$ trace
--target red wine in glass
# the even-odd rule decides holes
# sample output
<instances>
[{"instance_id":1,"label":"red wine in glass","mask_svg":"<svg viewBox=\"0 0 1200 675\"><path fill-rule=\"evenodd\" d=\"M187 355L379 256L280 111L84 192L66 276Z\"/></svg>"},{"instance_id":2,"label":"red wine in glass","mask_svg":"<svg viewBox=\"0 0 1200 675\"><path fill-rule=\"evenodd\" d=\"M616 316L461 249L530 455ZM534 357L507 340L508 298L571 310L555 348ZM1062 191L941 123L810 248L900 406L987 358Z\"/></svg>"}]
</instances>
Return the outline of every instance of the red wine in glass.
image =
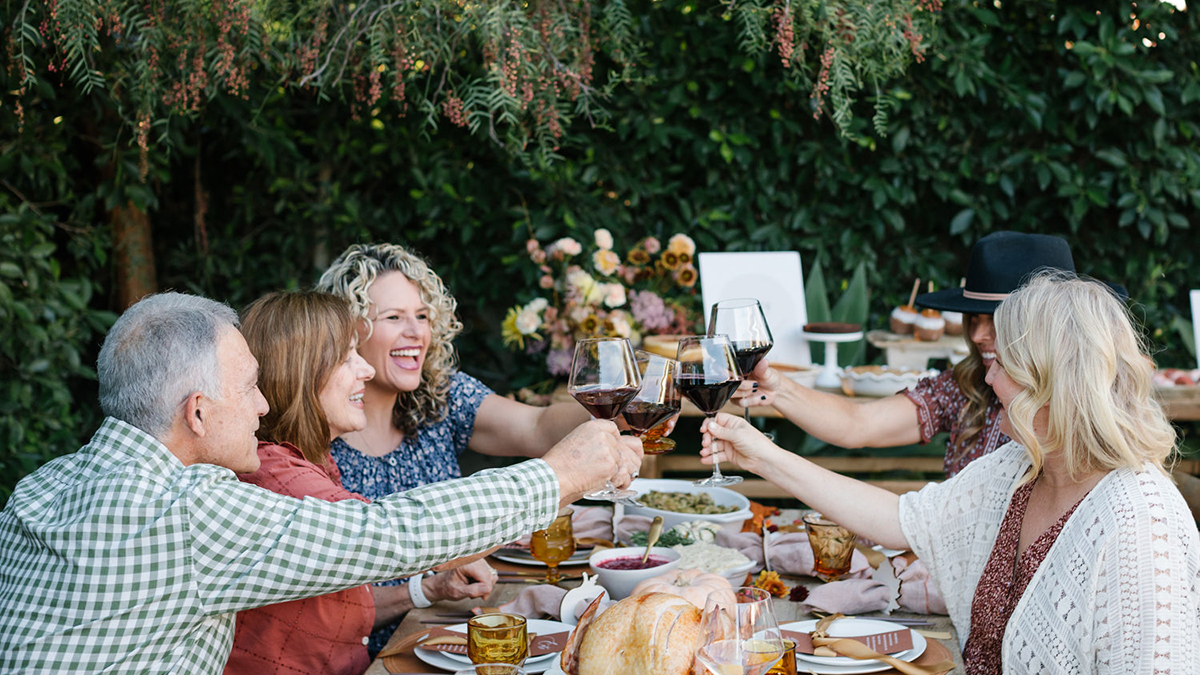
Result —
<instances>
[{"instance_id":1,"label":"red wine in glass","mask_svg":"<svg viewBox=\"0 0 1200 675\"><path fill-rule=\"evenodd\" d=\"M715 303L712 308L708 333L712 335L726 334L732 343L739 370L743 378L749 376L757 365L773 346L773 339L764 312L758 300L750 298L735 298ZM749 422L749 408L744 408L744 416ZM772 434L764 434L769 439L773 440Z\"/></svg>"},{"instance_id":2,"label":"red wine in glass","mask_svg":"<svg viewBox=\"0 0 1200 675\"><path fill-rule=\"evenodd\" d=\"M730 341L725 335L683 337L679 343L677 356L680 366L678 382L680 391L711 419L729 400L740 384L742 379ZM713 476L693 482L698 486L706 487L732 485L742 482L741 476L725 476L721 473L719 462L713 461Z\"/></svg>"},{"instance_id":3,"label":"red wine in glass","mask_svg":"<svg viewBox=\"0 0 1200 675\"><path fill-rule=\"evenodd\" d=\"M727 403L740 384L740 379L711 382L702 377L685 376L679 377L679 385L682 394L708 416L713 416Z\"/></svg>"},{"instance_id":4,"label":"red wine in glass","mask_svg":"<svg viewBox=\"0 0 1200 675\"><path fill-rule=\"evenodd\" d=\"M637 365L642 377L642 382L637 394L625 408L622 414L627 424L643 440L643 451L647 454L663 454L674 448L674 443L660 437L648 439L648 432L680 411L681 395L678 386L679 365L677 361L639 349L636 353Z\"/></svg>"},{"instance_id":5,"label":"red wine in glass","mask_svg":"<svg viewBox=\"0 0 1200 675\"><path fill-rule=\"evenodd\" d=\"M749 375L757 365L773 346L771 343L765 343L749 341L747 342L742 342L734 341L733 346L739 369L743 377Z\"/></svg>"},{"instance_id":6,"label":"red wine in glass","mask_svg":"<svg viewBox=\"0 0 1200 675\"><path fill-rule=\"evenodd\" d=\"M596 418L612 420L619 416L626 404L639 393L641 378L630 342L624 338L584 338L576 343L568 386L568 392ZM632 490L618 490L609 480L604 490L585 494L587 498L614 501L635 497L636 492Z\"/></svg>"},{"instance_id":7,"label":"red wine in glass","mask_svg":"<svg viewBox=\"0 0 1200 675\"><path fill-rule=\"evenodd\" d=\"M638 387L621 387L609 388L602 385L588 385L571 392L573 397L591 413L596 419L615 419L625 409L627 405L638 393Z\"/></svg>"}]
</instances>

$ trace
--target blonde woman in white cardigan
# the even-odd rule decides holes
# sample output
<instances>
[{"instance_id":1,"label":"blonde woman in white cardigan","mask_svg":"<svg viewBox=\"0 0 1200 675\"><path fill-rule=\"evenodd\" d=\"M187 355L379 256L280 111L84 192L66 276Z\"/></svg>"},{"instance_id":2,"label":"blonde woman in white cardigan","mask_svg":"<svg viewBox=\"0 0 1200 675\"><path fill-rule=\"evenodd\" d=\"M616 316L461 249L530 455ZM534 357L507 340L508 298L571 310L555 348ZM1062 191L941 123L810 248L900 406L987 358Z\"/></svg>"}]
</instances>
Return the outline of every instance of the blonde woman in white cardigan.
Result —
<instances>
[{"instance_id":1,"label":"blonde woman in white cardigan","mask_svg":"<svg viewBox=\"0 0 1200 675\"><path fill-rule=\"evenodd\" d=\"M773 482L857 533L890 547L913 550L924 561L941 592L961 640L967 673L1154 673L1180 675L1200 673L1200 536L1187 506L1162 466L1174 448L1175 434L1151 393L1152 365L1122 304L1103 285L1062 275L1040 275L1004 300L995 313L998 353L987 377L1004 407L1003 431L1015 441L976 461L949 481L901 496L825 470L771 443L739 417L721 414L709 422L705 462L715 453Z\"/></svg>"}]
</instances>

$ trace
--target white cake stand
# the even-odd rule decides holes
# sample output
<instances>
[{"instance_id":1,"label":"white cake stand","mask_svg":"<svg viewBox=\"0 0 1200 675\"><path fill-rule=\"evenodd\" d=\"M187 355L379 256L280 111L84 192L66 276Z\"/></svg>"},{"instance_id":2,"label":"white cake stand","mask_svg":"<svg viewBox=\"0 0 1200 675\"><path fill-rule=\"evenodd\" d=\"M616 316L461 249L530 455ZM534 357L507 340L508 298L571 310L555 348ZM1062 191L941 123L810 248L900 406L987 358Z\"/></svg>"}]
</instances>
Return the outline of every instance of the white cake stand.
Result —
<instances>
[{"instance_id":1,"label":"white cake stand","mask_svg":"<svg viewBox=\"0 0 1200 675\"><path fill-rule=\"evenodd\" d=\"M840 388L841 384L840 374L841 370L838 366L837 343L851 342L862 340L864 336L862 330L851 333L814 333L805 331L800 334L811 342L820 342L825 344L825 364L814 383L816 387L835 389Z\"/></svg>"}]
</instances>

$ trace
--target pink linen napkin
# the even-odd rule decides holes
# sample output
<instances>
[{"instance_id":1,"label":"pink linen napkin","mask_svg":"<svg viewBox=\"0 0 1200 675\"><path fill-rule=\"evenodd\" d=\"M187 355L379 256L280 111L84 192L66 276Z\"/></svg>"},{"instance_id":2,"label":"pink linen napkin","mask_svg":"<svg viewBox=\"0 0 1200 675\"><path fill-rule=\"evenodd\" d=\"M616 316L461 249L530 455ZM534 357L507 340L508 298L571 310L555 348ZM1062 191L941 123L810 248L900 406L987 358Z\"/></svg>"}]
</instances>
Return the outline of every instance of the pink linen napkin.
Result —
<instances>
[{"instance_id":1,"label":"pink linen napkin","mask_svg":"<svg viewBox=\"0 0 1200 675\"><path fill-rule=\"evenodd\" d=\"M628 542L631 535L637 532L648 532L653 518L645 516L625 515L620 521L616 529L616 541L624 542Z\"/></svg>"},{"instance_id":2,"label":"pink linen napkin","mask_svg":"<svg viewBox=\"0 0 1200 675\"><path fill-rule=\"evenodd\" d=\"M786 574L812 576L814 563L811 547L806 532L789 532L774 537L770 541L771 562L774 570ZM716 543L739 551L757 563L756 571L763 568L762 540L761 535L751 532L734 532L723 530L717 533ZM850 570L845 578L857 578L868 577L873 570L864 555L856 550L852 555Z\"/></svg>"},{"instance_id":3,"label":"pink linen napkin","mask_svg":"<svg viewBox=\"0 0 1200 675\"><path fill-rule=\"evenodd\" d=\"M828 613L857 614L884 610L892 598L893 592L880 581L868 578L839 580L811 588L801 608L806 611L817 610ZM896 557L891 560L901 582L897 600L902 610L922 614L948 614L944 601L935 587L931 584L926 566L919 559L909 564L904 557Z\"/></svg>"},{"instance_id":4,"label":"pink linen napkin","mask_svg":"<svg viewBox=\"0 0 1200 675\"><path fill-rule=\"evenodd\" d=\"M543 584L522 589L514 600L499 606L498 610L503 613L519 614L529 619L549 618L553 620L561 620L559 613L561 603L568 590L556 586ZM580 601L575 609L577 615L575 619L586 610L590 603ZM606 598L598 608L598 614L614 603ZM481 613L478 607L473 609L473 613L477 614Z\"/></svg>"},{"instance_id":5,"label":"pink linen napkin","mask_svg":"<svg viewBox=\"0 0 1200 675\"><path fill-rule=\"evenodd\" d=\"M612 540L613 533L612 526L612 510L607 507L585 507L573 506L572 527L574 536L577 540L586 537L601 539ZM526 534L517 540L516 544L524 548L528 548L530 540L530 534Z\"/></svg>"}]
</instances>

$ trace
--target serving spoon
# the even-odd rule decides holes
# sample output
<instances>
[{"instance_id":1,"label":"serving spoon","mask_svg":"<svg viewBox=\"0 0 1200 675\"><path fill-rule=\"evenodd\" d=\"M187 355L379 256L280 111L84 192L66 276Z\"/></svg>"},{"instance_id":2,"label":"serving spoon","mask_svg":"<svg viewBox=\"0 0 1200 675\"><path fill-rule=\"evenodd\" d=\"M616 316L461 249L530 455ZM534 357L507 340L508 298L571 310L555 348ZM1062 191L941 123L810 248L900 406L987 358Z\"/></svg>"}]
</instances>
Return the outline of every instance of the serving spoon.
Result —
<instances>
[{"instance_id":1,"label":"serving spoon","mask_svg":"<svg viewBox=\"0 0 1200 675\"><path fill-rule=\"evenodd\" d=\"M661 534L664 522L662 516L655 516L650 526L647 538L646 548L642 560L643 564L647 562L651 549L657 542Z\"/></svg>"}]
</instances>

